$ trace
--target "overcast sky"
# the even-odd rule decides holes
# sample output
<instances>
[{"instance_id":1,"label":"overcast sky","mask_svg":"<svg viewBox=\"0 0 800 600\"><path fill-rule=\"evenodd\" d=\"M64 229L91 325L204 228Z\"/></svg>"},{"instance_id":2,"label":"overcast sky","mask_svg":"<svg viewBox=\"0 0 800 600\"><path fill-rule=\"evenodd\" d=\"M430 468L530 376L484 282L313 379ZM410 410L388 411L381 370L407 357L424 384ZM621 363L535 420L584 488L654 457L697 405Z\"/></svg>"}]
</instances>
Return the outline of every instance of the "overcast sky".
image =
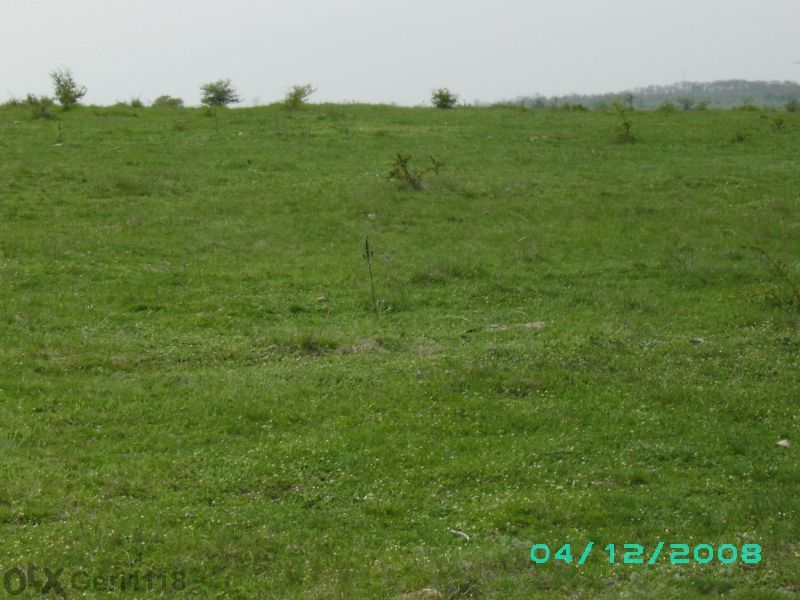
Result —
<instances>
[{"instance_id":1,"label":"overcast sky","mask_svg":"<svg viewBox=\"0 0 800 600\"><path fill-rule=\"evenodd\" d=\"M164 93L181 97L189 104L198 104L201 83L229 77L247 104L279 101L289 86L310 82L319 89L311 101L362 101L416 105L427 101L433 88L447 86L467 102L509 99L522 95L610 92L654 84L725 79L800 80L800 4L800 0L369 0L119 0L2 0L0 7L0 97L52 92L48 73L61 66L71 68L77 81L89 87L85 103L106 104L138 97L147 102Z\"/></svg>"}]
</instances>

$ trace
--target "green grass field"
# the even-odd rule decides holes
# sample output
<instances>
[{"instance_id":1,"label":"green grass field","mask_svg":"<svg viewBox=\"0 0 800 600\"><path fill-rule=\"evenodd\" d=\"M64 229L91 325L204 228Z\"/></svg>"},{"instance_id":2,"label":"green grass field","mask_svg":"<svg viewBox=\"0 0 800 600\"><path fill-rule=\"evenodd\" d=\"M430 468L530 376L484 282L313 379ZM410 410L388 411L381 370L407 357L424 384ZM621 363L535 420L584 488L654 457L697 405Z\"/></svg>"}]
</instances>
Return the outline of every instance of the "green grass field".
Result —
<instances>
[{"instance_id":1,"label":"green grass field","mask_svg":"<svg viewBox=\"0 0 800 600\"><path fill-rule=\"evenodd\" d=\"M24 107L0 108L0 572L16 588L27 565L62 569L67 597L113 597L81 578L155 572L180 595L210 598L787 598L800 591L800 297L800 114L765 111L635 112L631 117L636 143L615 144L619 118L611 114L501 108L418 109L354 105L317 105L293 112L274 107L219 111L219 124L202 109L81 108L36 121ZM761 563L671 564L666 552L654 565L620 564L623 543L643 544L646 559L658 543L762 545ZM406 189L387 177L398 152L423 168L430 154L446 166L424 177L425 191ZM535 565L529 555L533 543L572 544L575 562ZM134 593L115 586L117 597L158 597L162 586ZM377 314L363 250L369 235ZM590 539L597 547L582 567L576 560ZM615 566L601 549L612 542L620 548Z\"/></svg>"}]
</instances>

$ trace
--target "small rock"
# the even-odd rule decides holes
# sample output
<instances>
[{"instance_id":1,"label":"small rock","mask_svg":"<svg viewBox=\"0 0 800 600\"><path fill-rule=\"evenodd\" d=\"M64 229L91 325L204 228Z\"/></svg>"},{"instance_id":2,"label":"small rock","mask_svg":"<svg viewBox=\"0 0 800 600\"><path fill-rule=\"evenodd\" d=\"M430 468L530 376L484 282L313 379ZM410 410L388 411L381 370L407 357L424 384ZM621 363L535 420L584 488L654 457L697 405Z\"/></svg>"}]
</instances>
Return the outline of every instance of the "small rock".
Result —
<instances>
[{"instance_id":1,"label":"small rock","mask_svg":"<svg viewBox=\"0 0 800 600\"><path fill-rule=\"evenodd\" d=\"M338 352L345 354L351 354L374 351L380 351L385 350L377 340L366 338L357 340L355 344L342 346L338 347Z\"/></svg>"},{"instance_id":2,"label":"small rock","mask_svg":"<svg viewBox=\"0 0 800 600\"><path fill-rule=\"evenodd\" d=\"M782 439L775 443L776 446L787 449L791 447L791 442L787 439Z\"/></svg>"},{"instance_id":3,"label":"small rock","mask_svg":"<svg viewBox=\"0 0 800 600\"><path fill-rule=\"evenodd\" d=\"M370 220L374 220L377 218L377 214L373 213L369 213L367 216Z\"/></svg>"},{"instance_id":4,"label":"small rock","mask_svg":"<svg viewBox=\"0 0 800 600\"><path fill-rule=\"evenodd\" d=\"M442 599L443 597L442 593L433 588L424 588L424 589L414 592L405 593L397 596L397 600L431 600Z\"/></svg>"},{"instance_id":5,"label":"small rock","mask_svg":"<svg viewBox=\"0 0 800 600\"><path fill-rule=\"evenodd\" d=\"M703 344L705 340L702 338L698 338L700 337L696 338L692 338L690 341L690 343L696 345Z\"/></svg>"}]
</instances>

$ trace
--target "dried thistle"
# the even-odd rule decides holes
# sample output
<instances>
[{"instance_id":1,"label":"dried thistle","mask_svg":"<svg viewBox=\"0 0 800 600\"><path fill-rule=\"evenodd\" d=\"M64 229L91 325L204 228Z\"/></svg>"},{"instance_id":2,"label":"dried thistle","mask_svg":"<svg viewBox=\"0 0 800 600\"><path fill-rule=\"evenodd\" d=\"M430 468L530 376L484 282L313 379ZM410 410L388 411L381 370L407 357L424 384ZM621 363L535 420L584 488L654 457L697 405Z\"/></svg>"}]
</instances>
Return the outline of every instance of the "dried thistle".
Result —
<instances>
[{"instance_id":1,"label":"dried thistle","mask_svg":"<svg viewBox=\"0 0 800 600\"><path fill-rule=\"evenodd\" d=\"M374 283L372 270L371 265L371 258L373 254L371 250L369 244L368 237L369 236L365 237L365 242L363 258L367 261L371 291L372 303L377 318L379 315L378 305L376 299Z\"/></svg>"},{"instance_id":2,"label":"dried thistle","mask_svg":"<svg viewBox=\"0 0 800 600\"><path fill-rule=\"evenodd\" d=\"M419 191L425 190L425 186L422 177L428 173L438 174L440 170L446 164L430 155L431 166L423 169L419 169L413 168L410 164L413 156L397 153L393 168L388 175L390 180L398 181L403 185Z\"/></svg>"}]
</instances>

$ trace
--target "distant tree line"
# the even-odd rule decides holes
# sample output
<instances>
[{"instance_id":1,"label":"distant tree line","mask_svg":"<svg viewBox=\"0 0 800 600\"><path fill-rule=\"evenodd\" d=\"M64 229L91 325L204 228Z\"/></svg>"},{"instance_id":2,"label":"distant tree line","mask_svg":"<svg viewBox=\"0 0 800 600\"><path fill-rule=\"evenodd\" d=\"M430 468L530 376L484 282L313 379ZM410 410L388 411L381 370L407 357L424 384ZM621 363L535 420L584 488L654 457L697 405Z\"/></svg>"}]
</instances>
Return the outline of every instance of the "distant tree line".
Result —
<instances>
[{"instance_id":1,"label":"distant tree line","mask_svg":"<svg viewBox=\"0 0 800 600\"><path fill-rule=\"evenodd\" d=\"M583 106L587 108L605 108L611 106L615 100L629 101L634 109L655 109L666 103L672 103L684 109L700 106L711 108L731 108L746 104L750 104L766 108L782 108L789 102L800 97L800 83L794 82L731 80L709 82L681 82L664 86L651 86L614 93L582 95L576 94L548 97L540 95L516 97L512 102L532 108Z\"/></svg>"}]
</instances>

